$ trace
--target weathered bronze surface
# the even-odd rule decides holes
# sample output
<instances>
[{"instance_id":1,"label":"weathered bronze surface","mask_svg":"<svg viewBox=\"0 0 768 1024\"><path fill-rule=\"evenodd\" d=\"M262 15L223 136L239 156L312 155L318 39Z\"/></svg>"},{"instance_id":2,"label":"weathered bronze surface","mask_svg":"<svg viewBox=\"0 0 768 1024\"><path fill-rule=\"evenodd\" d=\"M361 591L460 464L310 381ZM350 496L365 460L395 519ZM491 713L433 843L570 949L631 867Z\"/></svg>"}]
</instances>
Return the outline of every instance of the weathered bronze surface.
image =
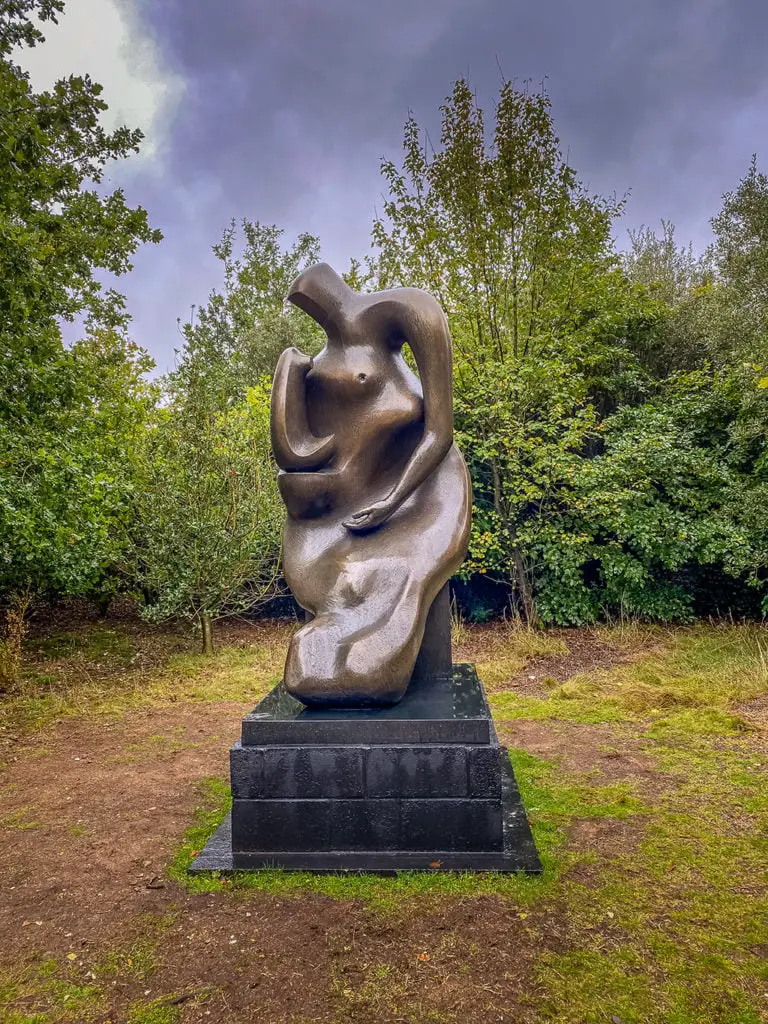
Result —
<instances>
[{"instance_id":1,"label":"weathered bronze surface","mask_svg":"<svg viewBox=\"0 0 768 1024\"><path fill-rule=\"evenodd\" d=\"M271 411L272 445L279 468L279 487L288 512L283 535L283 565L286 579L298 602L313 616L291 639L283 681L288 692L305 703L355 707L394 703L402 698L412 675L432 602L466 555L470 527L471 489L466 464L453 442L451 342L446 318L433 296L410 287L363 295L352 290L328 265L320 263L304 272L293 284L287 297L325 329L327 344L313 360L293 347L283 351L274 376ZM401 350L408 343L418 367L418 376L409 369Z\"/></svg>"}]
</instances>

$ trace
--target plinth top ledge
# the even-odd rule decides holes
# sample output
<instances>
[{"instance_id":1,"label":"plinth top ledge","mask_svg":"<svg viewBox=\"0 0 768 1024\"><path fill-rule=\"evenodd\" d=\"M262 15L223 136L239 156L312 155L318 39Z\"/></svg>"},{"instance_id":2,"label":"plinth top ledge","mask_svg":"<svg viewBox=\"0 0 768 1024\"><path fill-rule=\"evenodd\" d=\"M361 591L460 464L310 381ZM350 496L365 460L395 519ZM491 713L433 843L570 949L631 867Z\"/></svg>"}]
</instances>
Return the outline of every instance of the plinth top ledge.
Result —
<instances>
[{"instance_id":1,"label":"plinth top ledge","mask_svg":"<svg viewBox=\"0 0 768 1024\"><path fill-rule=\"evenodd\" d=\"M487 744L496 742L489 709L474 666L469 664L454 665L451 673L412 681L402 700L394 706L357 709L311 708L296 700L280 684L243 719L242 742L243 746L289 745L434 743Z\"/></svg>"}]
</instances>

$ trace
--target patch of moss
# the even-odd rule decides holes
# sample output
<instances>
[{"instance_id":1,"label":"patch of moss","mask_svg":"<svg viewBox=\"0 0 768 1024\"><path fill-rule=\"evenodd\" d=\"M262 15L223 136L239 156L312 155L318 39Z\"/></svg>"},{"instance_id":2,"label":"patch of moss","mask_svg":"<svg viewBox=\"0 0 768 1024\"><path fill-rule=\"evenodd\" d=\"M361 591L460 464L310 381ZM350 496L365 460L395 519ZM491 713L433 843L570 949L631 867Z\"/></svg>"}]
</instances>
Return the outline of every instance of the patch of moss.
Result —
<instances>
[{"instance_id":1,"label":"patch of moss","mask_svg":"<svg viewBox=\"0 0 768 1024\"><path fill-rule=\"evenodd\" d=\"M570 652L562 637L539 630L509 627L500 628L493 636L492 657L480 660L477 666L479 674L488 690L492 691L498 688L523 671L533 657L566 655Z\"/></svg>"},{"instance_id":2,"label":"patch of moss","mask_svg":"<svg viewBox=\"0 0 768 1024\"><path fill-rule=\"evenodd\" d=\"M128 948L107 951L95 964L93 970L97 978L108 977L128 976L137 981L144 982L157 970L158 962L156 944L147 938L142 938L137 940Z\"/></svg>"},{"instance_id":3,"label":"patch of moss","mask_svg":"<svg viewBox=\"0 0 768 1024\"><path fill-rule=\"evenodd\" d=\"M84 714L119 716L133 709L161 705L167 702L230 701L257 702L281 677L286 648L278 644L258 643L243 647L224 647L211 656L185 654L172 656L165 665L148 678L141 673L127 670L133 647L128 639L115 632L112 647L91 643L92 633L59 635L70 638L69 657L97 661L109 654L123 659L119 666L122 670L112 673L106 682L91 681L89 677L80 678L75 670L70 671L65 684L48 674L44 683L35 683L36 673L27 674L22 692L10 696L0 703L0 725L15 731L34 732L62 718ZM112 638L112 631L101 631Z\"/></svg>"},{"instance_id":4,"label":"patch of moss","mask_svg":"<svg viewBox=\"0 0 768 1024\"><path fill-rule=\"evenodd\" d=\"M506 691L489 694L488 698L492 713L499 720L513 720L517 719L543 721L559 720L585 724L615 723L625 721L630 717L617 701L610 698L597 698L588 694L581 696L570 690L563 691L563 686L558 686L547 698L541 698L522 696L512 691Z\"/></svg>"},{"instance_id":5,"label":"patch of moss","mask_svg":"<svg viewBox=\"0 0 768 1024\"><path fill-rule=\"evenodd\" d=\"M536 980L545 994L545 1018L568 1024L596 1024L615 1016L625 1024L759 1024L768 974L761 951L765 942L768 901L765 881L768 798L761 773L762 761L742 738L733 740L726 721L723 730L729 747L711 733L657 732L646 749L666 771L675 772L677 785L660 793L657 802L649 808L644 835L636 849L605 860L589 886L564 878L557 901L569 917L574 949L546 956L537 967Z\"/></svg>"},{"instance_id":6,"label":"patch of moss","mask_svg":"<svg viewBox=\"0 0 768 1024\"><path fill-rule=\"evenodd\" d=\"M222 647L212 655L177 655L170 660L166 669L156 680L150 691L160 695L171 689L176 699L212 701L256 701L281 680L285 657L285 646L273 644L255 644L245 647Z\"/></svg>"},{"instance_id":7,"label":"patch of moss","mask_svg":"<svg viewBox=\"0 0 768 1024\"><path fill-rule=\"evenodd\" d=\"M712 736L726 736L751 731L751 726L740 716L710 707L679 711L658 718L648 730L647 735L657 737Z\"/></svg>"},{"instance_id":8,"label":"patch of moss","mask_svg":"<svg viewBox=\"0 0 768 1024\"><path fill-rule=\"evenodd\" d=\"M545 698L524 697L512 691L490 693L489 700L492 710L500 719L559 720L588 724L649 721L661 731L714 735L745 730L749 725L731 710L732 703L754 697L768 690L768 633L763 626L728 626L700 626L668 632L665 645L653 649L630 663L575 676L563 684L553 687Z\"/></svg>"},{"instance_id":9,"label":"patch of moss","mask_svg":"<svg viewBox=\"0 0 768 1024\"><path fill-rule=\"evenodd\" d=\"M0 977L0 1005L3 1009L3 1021L12 1024L86 1024L102 1013L104 1006L103 994L99 987L84 980L81 968L73 964L59 964L55 959L47 958L27 964L17 972ZM23 1003L23 1009L13 1004Z\"/></svg>"},{"instance_id":10,"label":"patch of moss","mask_svg":"<svg viewBox=\"0 0 768 1024\"><path fill-rule=\"evenodd\" d=\"M0 828L15 831L24 831L36 829L42 827L42 823L29 817L33 809L27 806L19 809L7 815L0 819Z\"/></svg>"},{"instance_id":11,"label":"patch of moss","mask_svg":"<svg viewBox=\"0 0 768 1024\"><path fill-rule=\"evenodd\" d=\"M134 652L133 644L125 634L117 630L100 628L88 629L78 632L64 632L37 639L31 645L32 652L39 657L54 660L66 659L78 654L94 662L106 657L127 661L132 657Z\"/></svg>"},{"instance_id":12,"label":"patch of moss","mask_svg":"<svg viewBox=\"0 0 768 1024\"><path fill-rule=\"evenodd\" d=\"M129 1010L128 1019L128 1024L175 1024L181 1018L181 1011L179 1007L168 1004L167 1000L160 999L149 1003L134 1003Z\"/></svg>"}]
</instances>

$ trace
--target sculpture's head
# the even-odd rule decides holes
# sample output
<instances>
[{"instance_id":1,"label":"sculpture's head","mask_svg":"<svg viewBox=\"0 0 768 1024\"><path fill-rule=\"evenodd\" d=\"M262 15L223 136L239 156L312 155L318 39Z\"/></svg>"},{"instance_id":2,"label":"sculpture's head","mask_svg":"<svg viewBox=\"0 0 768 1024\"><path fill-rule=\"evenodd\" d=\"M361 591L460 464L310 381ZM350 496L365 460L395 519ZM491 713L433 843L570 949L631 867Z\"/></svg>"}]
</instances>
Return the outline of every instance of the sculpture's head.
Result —
<instances>
[{"instance_id":1,"label":"sculpture's head","mask_svg":"<svg viewBox=\"0 0 768 1024\"><path fill-rule=\"evenodd\" d=\"M328 333L335 333L342 329L358 296L328 264L323 262L311 266L295 279L289 289L287 299L310 316Z\"/></svg>"}]
</instances>

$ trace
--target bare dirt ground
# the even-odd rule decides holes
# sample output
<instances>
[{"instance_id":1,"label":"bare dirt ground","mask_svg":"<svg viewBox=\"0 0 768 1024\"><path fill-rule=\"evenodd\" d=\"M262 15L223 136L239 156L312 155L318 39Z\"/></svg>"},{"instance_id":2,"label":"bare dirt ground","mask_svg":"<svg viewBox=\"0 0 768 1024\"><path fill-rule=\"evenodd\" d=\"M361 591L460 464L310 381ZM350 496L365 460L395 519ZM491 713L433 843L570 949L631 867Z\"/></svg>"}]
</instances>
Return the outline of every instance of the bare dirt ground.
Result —
<instances>
[{"instance_id":1,"label":"bare dirt ground","mask_svg":"<svg viewBox=\"0 0 768 1024\"><path fill-rule=\"evenodd\" d=\"M0 902L0 976L49 959L76 973L79 984L97 983L107 990L97 1015L72 1016L62 1002L46 1006L44 996L11 991L9 1018L0 1018L19 1023L93 1020L102 1024L166 1024L210 1021L291 1024L351 1022L512 1022L567 1018L537 1016L532 1009L541 995L535 964L570 949L573 927L551 898L524 905L499 895L424 896L382 913L360 898L337 899L300 889L285 895L266 891L192 893L165 874L200 801L200 783L211 776L226 778L228 750L252 701L167 703L111 715L81 714L52 722L41 731L6 734L0 762L0 836L2 840L2 898ZM502 743L596 779L596 784L631 783L640 795L652 798L670 784L632 736L619 734L609 725L518 720L499 724ZM548 675L562 682L574 674L635 656L638 651L609 644L594 634L568 632L569 654L534 657L511 683L526 694L530 676ZM568 847L602 860L633 849L644 834L643 817L579 819L570 826ZM124 627L147 672L185 644L172 633L158 645L144 626L129 621ZM224 637L228 645L248 644L252 628L234 625ZM137 966L148 935L155 949L150 970ZM482 636L471 636L463 653L468 657L483 651ZM166 999L154 1017L129 1008ZM104 964L110 953L129 968L105 973ZM591 868L575 871L574 879L590 885ZM608 1014L590 1019L628 1023L628 1018Z\"/></svg>"},{"instance_id":2,"label":"bare dirt ground","mask_svg":"<svg viewBox=\"0 0 768 1024\"><path fill-rule=\"evenodd\" d=\"M131 713L115 722L69 719L17 750L17 759L1 775L2 816L18 825L3 834L3 899L0 909L0 963L6 967L44 955L64 961L73 951L85 966L97 961L102 950L128 945L143 935L148 918L163 922L162 963L149 982L122 980L115 986L107 1019L120 1020L125 1006L146 993L210 988L213 994L204 1004L186 1009L185 1020L333 1021L339 1019L337 988L349 990L374 964L396 974L400 1000L413 998L463 1019L476 1020L482 993L511 994L538 950L504 901L491 897L440 906L394 918L377 916L360 903L310 895L281 898L260 894L235 902L227 893L189 894L163 876L199 799L196 783L210 776L226 774L227 750L249 705L202 705ZM547 943L555 948L560 940L556 918L546 922Z\"/></svg>"}]
</instances>

